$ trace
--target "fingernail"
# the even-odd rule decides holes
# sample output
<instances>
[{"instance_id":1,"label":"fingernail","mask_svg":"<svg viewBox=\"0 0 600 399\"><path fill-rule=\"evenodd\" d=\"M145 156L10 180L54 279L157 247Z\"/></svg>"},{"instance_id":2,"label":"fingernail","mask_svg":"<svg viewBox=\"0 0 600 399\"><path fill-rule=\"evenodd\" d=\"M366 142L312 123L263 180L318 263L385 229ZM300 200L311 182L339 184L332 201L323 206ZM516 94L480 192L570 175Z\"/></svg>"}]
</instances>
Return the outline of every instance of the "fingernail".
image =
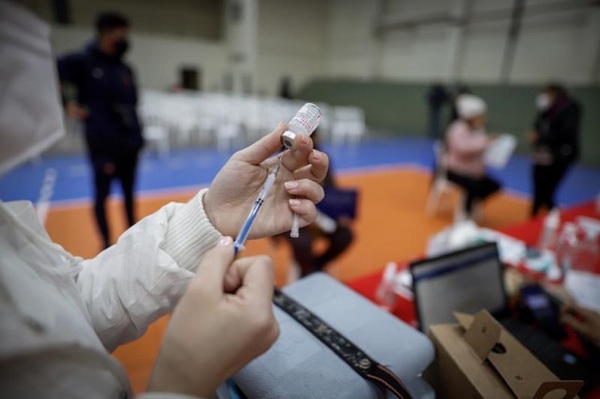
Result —
<instances>
[{"instance_id":1,"label":"fingernail","mask_svg":"<svg viewBox=\"0 0 600 399\"><path fill-rule=\"evenodd\" d=\"M313 152L313 159L317 161L321 160L322 156L322 155L319 151L315 150Z\"/></svg>"},{"instance_id":2,"label":"fingernail","mask_svg":"<svg viewBox=\"0 0 600 399\"><path fill-rule=\"evenodd\" d=\"M288 181L284 183L285 188L288 189L288 190L297 188L299 185L300 184L296 181Z\"/></svg>"},{"instance_id":3,"label":"fingernail","mask_svg":"<svg viewBox=\"0 0 600 399\"><path fill-rule=\"evenodd\" d=\"M223 246L227 246L232 244L233 242L233 241L232 237L226 236L224 236L219 240L218 245Z\"/></svg>"},{"instance_id":4,"label":"fingernail","mask_svg":"<svg viewBox=\"0 0 600 399\"><path fill-rule=\"evenodd\" d=\"M300 135L301 137L301 143L303 144L307 144L309 141L309 137L306 135L302 134Z\"/></svg>"},{"instance_id":5,"label":"fingernail","mask_svg":"<svg viewBox=\"0 0 600 399\"><path fill-rule=\"evenodd\" d=\"M290 199L289 202L290 205L294 207L296 207L300 205L300 200L296 199Z\"/></svg>"}]
</instances>

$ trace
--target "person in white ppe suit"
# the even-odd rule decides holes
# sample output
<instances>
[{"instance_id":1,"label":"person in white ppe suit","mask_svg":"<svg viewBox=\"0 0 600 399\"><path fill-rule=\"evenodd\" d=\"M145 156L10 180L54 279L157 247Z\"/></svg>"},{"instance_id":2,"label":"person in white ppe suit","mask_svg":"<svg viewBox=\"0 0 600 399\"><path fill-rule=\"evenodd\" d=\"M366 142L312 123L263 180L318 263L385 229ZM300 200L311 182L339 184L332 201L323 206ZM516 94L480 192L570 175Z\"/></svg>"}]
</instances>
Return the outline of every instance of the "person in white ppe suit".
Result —
<instances>
[{"instance_id":1,"label":"person in white ppe suit","mask_svg":"<svg viewBox=\"0 0 600 399\"><path fill-rule=\"evenodd\" d=\"M272 313L273 268L267 257L234 258L232 240L258 193L273 159L269 156L280 148L281 126L254 144L234 154L215 178L208 190L202 190L186 204L170 203L127 230L114 245L90 260L73 256L51 241L29 202L0 203L0 398L123 398L133 396L123 367L109 353L118 346L142 335L154 320L174 310L163 340L145 398L167 398L208 397L227 378L248 362L268 349L277 337L279 329ZM0 174L45 149L63 135L61 106L50 46L48 26L19 4L0 0L0 138ZM324 177L328 166L327 156L313 149L310 137L299 135L296 151L285 153L276 184L251 232L251 238L268 236L290 229L294 212L301 216L301 226L306 225L316 217L315 203L324 196L319 181Z\"/></svg>"}]
</instances>

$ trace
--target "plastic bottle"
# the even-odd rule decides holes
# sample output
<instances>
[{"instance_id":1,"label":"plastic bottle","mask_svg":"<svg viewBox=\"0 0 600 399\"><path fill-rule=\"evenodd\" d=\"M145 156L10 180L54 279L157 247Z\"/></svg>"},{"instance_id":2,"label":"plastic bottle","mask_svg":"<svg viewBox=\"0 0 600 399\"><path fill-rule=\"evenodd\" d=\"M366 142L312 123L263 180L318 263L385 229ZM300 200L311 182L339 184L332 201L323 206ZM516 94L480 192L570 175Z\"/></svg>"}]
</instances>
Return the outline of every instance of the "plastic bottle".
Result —
<instances>
[{"instance_id":1,"label":"plastic bottle","mask_svg":"<svg viewBox=\"0 0 600 399\"><path fill-rule=\"evenodd\" d=\"M389 262L386 266L383 273L382 278L376 291L376 299L380 307L386 310L390 311L394 308L396 300L396 295L394 291L397 264L393 262Z\"/></svg>"},{"instance_id":2,"label":"plastic bottle","mask_svg":"<svg viewBox=\"0 0 600 399\"><path fill-rule=\"evenodd\" d=\"M572 268L575 253L576 253L578 245L577 228L576 223L568 222L564 226L557 240L556 247L556 258L563 276Z\"/></svg>"},{"instance_id":3,"label":"plastic bottle","mask_svg":"<svg viewBox=\"0 0 600 399\"><path fill-rule=\"evenodd\" d=\"M558 235L559 231L560 221L560 211L555 208L550 211L545 218L542 231L538 245L539 249L546 249L550 250L554 249Z\"/></svg>"},{"instance_id":4,"label":"plastic bottle","mask_svg":"<svg viewBox=\"0 0 600 399\"><path fill-rule=\"evenodd\" d=\"M579 223L582 233L577 241L577 245L573 254L572 269L581 271L592 272L600 268L600 246L599 248L598 238L600 231L593 224Z\"/></svg>"}]
</instances>

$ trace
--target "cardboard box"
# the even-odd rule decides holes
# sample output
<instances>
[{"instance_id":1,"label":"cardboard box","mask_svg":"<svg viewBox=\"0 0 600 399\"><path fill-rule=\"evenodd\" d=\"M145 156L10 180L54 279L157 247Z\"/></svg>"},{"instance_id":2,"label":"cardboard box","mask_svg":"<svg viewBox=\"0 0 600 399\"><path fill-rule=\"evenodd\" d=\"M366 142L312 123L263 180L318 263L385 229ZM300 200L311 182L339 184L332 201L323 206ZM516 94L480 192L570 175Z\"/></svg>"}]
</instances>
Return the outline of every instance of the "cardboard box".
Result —
<instances>
[{"instance_id":1,"label":"cardboard box","mask_svg":"<svg viewBox=\"0 0 600 399\"><path fill-rule=\"evenodd\" d=\"M483 310L474 316L460 313L454 313L459 323L430 326L429 335L436 348L436 359L424 375L434 388L438 398L545 398L575 398L580 389L583 385L583 381L561 381L495 320L487 311Z\"/></svg>"}]
</instances>

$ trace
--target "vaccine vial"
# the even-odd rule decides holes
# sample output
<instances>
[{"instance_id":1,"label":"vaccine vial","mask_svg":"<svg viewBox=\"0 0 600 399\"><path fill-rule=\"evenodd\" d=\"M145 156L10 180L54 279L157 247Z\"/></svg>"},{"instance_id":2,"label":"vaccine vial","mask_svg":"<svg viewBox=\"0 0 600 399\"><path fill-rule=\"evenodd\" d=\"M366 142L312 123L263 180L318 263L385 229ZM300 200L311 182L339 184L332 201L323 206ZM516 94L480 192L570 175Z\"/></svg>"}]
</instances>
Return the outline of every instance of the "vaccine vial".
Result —
<instances>
[{"instance_id":1,"label":"vaccine vial","mask_svg":"<svg viewBox=\"0 0 600 399\"><path fill-rule=\"evenodd\" d=\"M321 110L314 104L310 103L306 103L294 116L288 123L288 130L283 133L281 137L282 144L285 148L293 150L294 148L295 139L299 133L309 136L315 131L321 119Z\"/></svg>"}]
</instances>

